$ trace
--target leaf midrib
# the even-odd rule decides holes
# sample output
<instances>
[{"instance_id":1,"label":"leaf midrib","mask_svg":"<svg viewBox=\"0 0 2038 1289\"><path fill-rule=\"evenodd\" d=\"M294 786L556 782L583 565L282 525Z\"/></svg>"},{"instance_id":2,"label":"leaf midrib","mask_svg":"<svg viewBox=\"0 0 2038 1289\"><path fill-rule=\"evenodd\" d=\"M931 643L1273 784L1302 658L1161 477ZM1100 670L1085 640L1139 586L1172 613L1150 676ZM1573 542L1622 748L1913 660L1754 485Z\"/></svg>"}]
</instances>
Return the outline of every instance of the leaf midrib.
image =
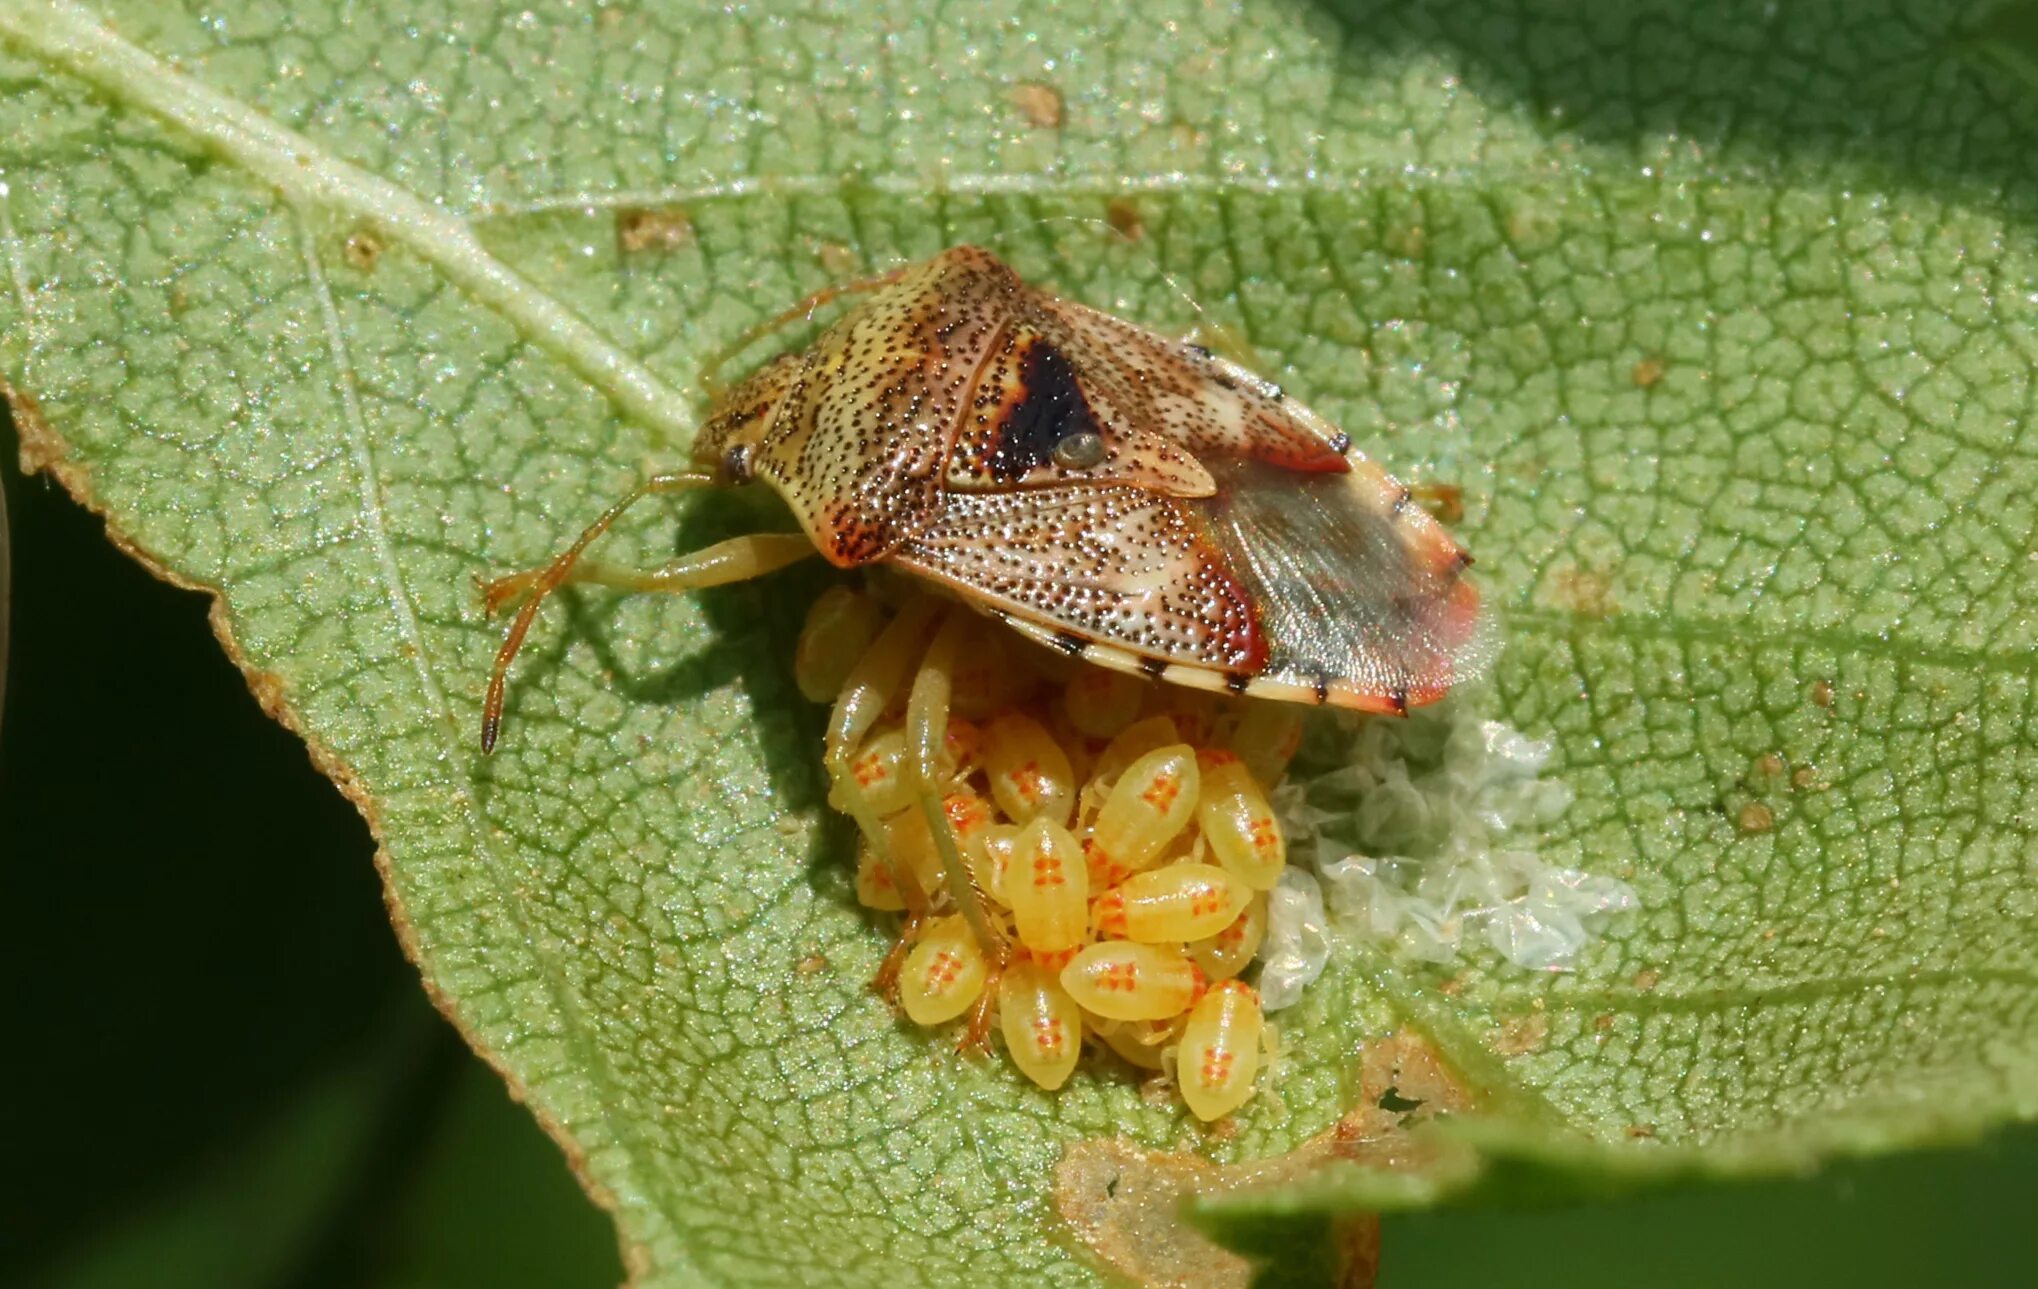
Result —
<instances>
[{"instance_id":1,"label":"leaf midrib","mask_svg":"<svg viewBox=\"0 0 2038 1289\"><path fill-rule=\"evenodd\" d=\"M1831 628L1801 628L1785 632L1750 629L1746 624L1713 619L1640 612L1615 612L1603 616L1533 608L1504 610L1509 626L1533 628L1549 635L1567 638L1596 634L1673 643L1730 645L1749 650L1760 648L1823 649L1836 653L1969 672L2029 672L2034 652L2026 645L1991 651L1954 645L1927 645L1874 633Z\"/></svg>"},{"instance_id":2,"label":"leaf midrib","mask_svg":"<svg viewBox=\"0 0 2038 1289\"><path fill-rule=\"evenodd\" d=\"M467 222L429 205L410 190L347 162L243 103L172 67L107 28L88 10L68 0L15 0L0 5L0 32L48 63L85 80L110 101L126 103L172 124L275 188L293 207L323 209L372 227L430 262L478 302L497 311L531 343L565 363L634 420L655 429L677 446L690 441L694 428L690 402L629 353L485 249Z\"/></svg>"}]
</instances>

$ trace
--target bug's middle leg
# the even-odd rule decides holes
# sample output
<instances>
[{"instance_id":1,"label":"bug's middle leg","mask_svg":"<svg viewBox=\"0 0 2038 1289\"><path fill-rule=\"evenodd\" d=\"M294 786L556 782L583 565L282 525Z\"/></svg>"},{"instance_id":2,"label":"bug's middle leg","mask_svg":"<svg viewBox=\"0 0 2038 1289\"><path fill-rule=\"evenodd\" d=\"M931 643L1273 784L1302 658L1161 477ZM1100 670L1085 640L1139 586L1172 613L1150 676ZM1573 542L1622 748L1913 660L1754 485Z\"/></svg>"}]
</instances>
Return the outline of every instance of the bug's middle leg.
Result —
<instances>
[{"instance_id":1,"label":"bug's middle leg","mask_svg":"<svg viewBox=\"0 0 2038 1289\"><path fill-rule=\"evenodd\" d=\"M907 711L907 745L904 767L930 829L942 865L949 894L972 931L990 966L990 973L961 1045L964 1051L987 1052L990 1006L1011 949L992 919L973 870L962 856L952 821L943 806L939 761L946 737L954 671L969 628L967 613L953 610L934 637L909 692Z\"/></svg>"}]
</instances>

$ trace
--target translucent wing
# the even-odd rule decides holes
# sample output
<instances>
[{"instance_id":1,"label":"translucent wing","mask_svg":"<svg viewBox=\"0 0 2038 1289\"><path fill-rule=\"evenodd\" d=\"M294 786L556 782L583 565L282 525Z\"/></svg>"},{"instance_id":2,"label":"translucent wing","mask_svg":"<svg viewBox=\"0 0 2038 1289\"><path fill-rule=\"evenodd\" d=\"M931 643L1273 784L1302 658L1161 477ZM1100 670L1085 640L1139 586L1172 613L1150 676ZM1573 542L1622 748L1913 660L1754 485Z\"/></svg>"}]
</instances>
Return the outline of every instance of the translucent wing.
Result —
<instances>
[{"instance_id":1,"label":"translucent wing","mask_svg":"<svg viewBox=\"0 0 2038 1289\"><path fill-rule=\"evenodd\" d=\"M1209 461L1220 490L1210 499L1185 503L1250 594L1269 648L1265 664L1255 674L1252 693L1379 711L1400 711L1432 701L1484 669L1493 653L1493 636L1484 626L1476 590L1462 575L1470 560L1435 520L1411 501L1408 491L1373 464L1359 457L1348 474L1303 474L1252 461Z\"/></svg>"}]
</instances>

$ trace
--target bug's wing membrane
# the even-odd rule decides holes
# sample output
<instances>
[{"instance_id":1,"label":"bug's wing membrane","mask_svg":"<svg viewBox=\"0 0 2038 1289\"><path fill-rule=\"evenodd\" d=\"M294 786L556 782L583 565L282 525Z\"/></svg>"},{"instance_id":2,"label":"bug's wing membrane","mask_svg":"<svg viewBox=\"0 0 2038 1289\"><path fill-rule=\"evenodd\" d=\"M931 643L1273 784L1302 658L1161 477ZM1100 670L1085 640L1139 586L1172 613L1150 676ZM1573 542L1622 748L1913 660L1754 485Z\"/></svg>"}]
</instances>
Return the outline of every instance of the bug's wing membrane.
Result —
<instances>
[{"instance_id":1,"label":"bug's wing membrane","mask_svg":"<svg viewBox=\"0 0 2038 1289\"><path fill-rule=\"evenodd\" d=\"M941 518L894 551L894 562L966 592L969 599L1042 629L1036 632L1075 652L1099 644L1144 658L1225 672L1254 673L1264 664L1268 652L1249 593L1185 508L1191 503L1126 486L1083 485L1002 493L951 493Z\"/></svg>"},{"instance_id":2,"label":"bug's wing membrane","mask_svg":"<svg viewBox=\"0 0 2038 1289\"><path fill-rule=\"evenodd\" d=\"M1269 645L1269 657L1254 681L1257 693L1391 713L1430 702L1484 670L1494 650L1494 638L1480 613L1477 591L1461 574L1470 561L1433 518L1409 500L1408 491L1373 464L1357 457L1349 474L1299 474L1252 461L1213 462L1220 489L1211 499L1184 504L1202 519L1208 536L1252 595Z\"/></svg>"}]
</instances>

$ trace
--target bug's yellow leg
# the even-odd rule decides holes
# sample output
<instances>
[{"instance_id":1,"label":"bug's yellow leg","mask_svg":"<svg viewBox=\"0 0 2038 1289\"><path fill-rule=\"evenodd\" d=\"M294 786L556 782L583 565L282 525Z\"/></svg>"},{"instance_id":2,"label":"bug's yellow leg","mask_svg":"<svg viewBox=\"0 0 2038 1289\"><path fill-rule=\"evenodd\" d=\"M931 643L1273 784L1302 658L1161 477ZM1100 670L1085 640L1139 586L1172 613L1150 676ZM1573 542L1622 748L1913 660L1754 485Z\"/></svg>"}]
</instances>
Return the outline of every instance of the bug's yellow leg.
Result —
<instances>
[{"instance_id":1,"label":"bug's yellow leg","mask_svg":"<svg viewBox=\"0 0 2038 1289\"><path fill-rule=\"evenodd\" d=\"M824 743L824 764L832 776L837 774L895 696L920 650L937 607L928 597L919 597L911 602L881 630L864 655L852 667L833 708Z\"/></svg>"},{"instance_id":2,"label":"bug's yellow leg","mask_svg":"<svg viewBox=\"0 0 2038 1289\"><path fill-rule=\"evenodd\" d=\"M953 826L943 804L938 762L945 744L954 670L972 625L965 611L949 613L928 649L908 696L906 773L926 819L942 864L948 891L977 940L995 978L1009 953L1006 943L991 920L973 871L961 854ZM980 1043L988 1030L987 1017L981 1034L973 1021L972 1030Z\"/></svg>"},{"instance_id":3,"label":"bug's yellow leg","mask_svg":"<svg viewBox=\"0 0 2038 1289\"><path fill-rule=\"evenodd\" d=\"M870 983L871 990L893 1005L898 1003L900 973L906 957L916 941L927 915L921 912L910 913L901 929L899 937L881 963Z\"/></svg>"},{"instance_id":4,"label":"bug's yellow leg","mask_svg":"<svg viewBox=\"0 0 2038 1289\"><path fill-rule=\"evenodd\" d=\"M994 960L981 993L970 1009L968 1021L963 1035L958 1042L958 1052L971 1057L984 1057L990 1055L991 1047L989 1035L993 1024L992 1018L999 996L999 988L1007 962Z\"/></svg>"},{"instance_id":5,"label":"bug's yellow leg","mask_svg":"<svg viewBox=\"0 0 2038 1289\"><path fill-rule=\"evenodd\" d=\"M592 584L639 592L676 592L726 584L764 575L818 552L809 539L800 534L768 533L740 536L722 541L655 569L645 570L617 566L581 558L558 584ZM528 570L489 582L483 590L491 612L527 593L544 570Z\"/></svg>"},{"instance_id":6,"label":"bug's yellow leg","mask_svg":"<svg viewBox=\"0 0 2038 1289\"><path fill-rule=\"evenodd\" d=\"M648 496L711 487L715 479L706 473L687 471L652 475L604 511L566 550L544 567L495 580L483 588L484 599L490 613L518 596L527 597L509 629L496 658L484 706L482 738L483 752L492 751L500 728L508 670L549 594L567 581L576 580L583 553L633 505ZM799 551L781 541L785 535L772 534L721 543L667 568L630 576L636 580L616 584L636 586L648 579L642 589L676 590L723 583L772 571L813 548L801 538ZM623 576L620 571L590 566L591 581ZM758 544L762 536L776 539Z\"/></svg>"}]
</instances>

